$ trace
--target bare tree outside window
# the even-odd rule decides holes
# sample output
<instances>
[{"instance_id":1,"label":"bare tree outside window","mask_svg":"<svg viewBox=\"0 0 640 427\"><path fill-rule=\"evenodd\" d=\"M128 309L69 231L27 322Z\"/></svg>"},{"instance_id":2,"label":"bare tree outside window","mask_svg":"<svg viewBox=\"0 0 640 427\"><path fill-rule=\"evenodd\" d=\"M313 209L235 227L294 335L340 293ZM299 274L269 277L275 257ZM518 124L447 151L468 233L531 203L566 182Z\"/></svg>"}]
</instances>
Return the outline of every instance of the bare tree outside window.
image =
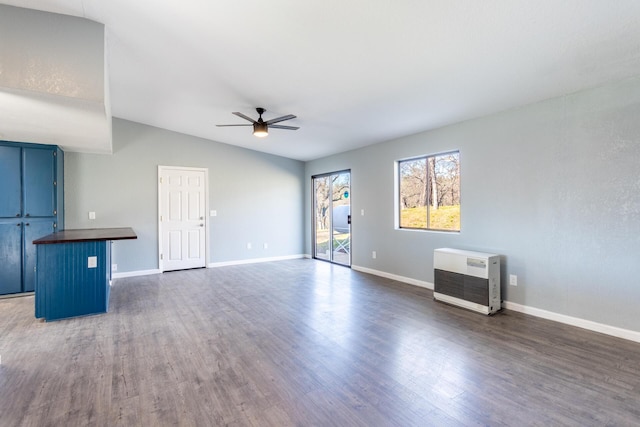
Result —
<instances>
[{"instance_id":1,"label":"bare tree outside window","mask_svg":"<svg viewBox=\"0 0 640 427\"><path fill-rule=\"evenodd\" d=\"M459 151L411 159L398 162L399 180L399 192L400 228L406 228L451 231L460 231L460 174Z\"/></svg>"}]
</instances>

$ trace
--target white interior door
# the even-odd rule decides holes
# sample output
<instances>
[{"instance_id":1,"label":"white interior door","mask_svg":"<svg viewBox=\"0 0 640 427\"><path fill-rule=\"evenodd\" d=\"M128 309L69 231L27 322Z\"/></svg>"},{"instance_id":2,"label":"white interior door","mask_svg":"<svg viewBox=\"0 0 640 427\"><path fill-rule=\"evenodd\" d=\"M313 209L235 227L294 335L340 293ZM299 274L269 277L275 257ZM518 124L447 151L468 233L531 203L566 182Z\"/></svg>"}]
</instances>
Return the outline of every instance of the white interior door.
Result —
<instances>
[{"instance_id":1,"label":"white interior door","mask_svg":"<svg viewBox=\"0 0 640 427\"><path fill-rule=\"evenodd\" d=\"M159 172L160 248L160 269L164 271L206 267L206 242L207 228L206 215L207 173L206 169L164 167L160 165Z\"/></svg>"}]
</instances>

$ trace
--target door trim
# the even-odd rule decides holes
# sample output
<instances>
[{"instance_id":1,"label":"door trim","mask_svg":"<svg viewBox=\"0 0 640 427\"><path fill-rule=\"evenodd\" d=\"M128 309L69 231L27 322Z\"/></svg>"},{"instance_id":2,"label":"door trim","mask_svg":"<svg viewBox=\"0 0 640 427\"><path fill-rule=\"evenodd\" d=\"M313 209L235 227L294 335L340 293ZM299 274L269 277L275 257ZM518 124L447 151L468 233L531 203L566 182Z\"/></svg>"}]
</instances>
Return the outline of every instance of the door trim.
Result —
<instances>
[{"instance_id":1,"label":"door trim","mask_svg":"<svg viewBox=\"0 0 640 427\"><path fill-rule=\"evenodd\" d=\"M161 178L164 171L177 170L204 172L205 180L204 184L205 192L205 268L209 268L210 256L210 239L209 232L210 228L209 219L209 188L208 168L187 167L158 165L157 187L158 195L157 217L158 225L158 232L157 236L158 246L158 251L157 255L159 271L164 273L164 263L161 256L163 250L162 231L162 224L160 220L162 203Z\"/></svg>"}]
</instances>

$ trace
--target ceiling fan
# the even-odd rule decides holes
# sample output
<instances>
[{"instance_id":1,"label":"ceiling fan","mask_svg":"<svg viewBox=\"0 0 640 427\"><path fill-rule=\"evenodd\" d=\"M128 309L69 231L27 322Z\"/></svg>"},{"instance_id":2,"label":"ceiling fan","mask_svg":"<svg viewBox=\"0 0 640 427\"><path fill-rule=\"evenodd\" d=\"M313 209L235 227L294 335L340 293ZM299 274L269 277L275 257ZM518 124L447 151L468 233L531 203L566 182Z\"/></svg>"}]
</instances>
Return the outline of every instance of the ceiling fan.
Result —
<instances>
[{"instance_id":1,"label":"ceiling fan","mask_svg":"<svg viewBox=\"0 0 640 427\"><path fill-rule=\"evenodd\" d=\"M300 129L299 127L279 125L274 124L284 121L296 118L296 116L291 114L272 119L265 121L262 119L262 115L266 110L263 108L259 107L255 109L258 113L259 117L257 121L240 112L231 113L242 118L252 123L253 124L233 124L215 125L219 127L244 126L253 126L253 134L257 137L266 137L268 134L268 129L271 128L294 130Z\"/></svg>"}]
</instances>

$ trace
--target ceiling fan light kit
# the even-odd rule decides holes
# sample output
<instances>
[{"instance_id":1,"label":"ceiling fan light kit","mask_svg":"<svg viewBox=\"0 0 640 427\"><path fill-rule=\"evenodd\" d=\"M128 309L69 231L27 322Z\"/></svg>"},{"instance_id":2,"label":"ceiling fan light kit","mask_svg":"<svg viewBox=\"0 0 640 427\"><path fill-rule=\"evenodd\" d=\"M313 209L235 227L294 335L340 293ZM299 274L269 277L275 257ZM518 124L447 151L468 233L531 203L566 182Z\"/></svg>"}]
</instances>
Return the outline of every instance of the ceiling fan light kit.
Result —
<instances>
[{"instance_id":1,"label":"ceiling fan light kit","mask_svg":"<svg viewBox=\"0 0 640 427\"><path fill-rule=\"evenodd\" d=\"M274 124L284 121L296 118L296 116L291 114L273 119L265 121L262 119L262 115L266 110L263 108L259 107L255 110L259 113L259 117L257 121L239 112L233 112L232 114L251 122L253 124L239 124L215 125L219 127L242 126L253 126L253 135L262 138L268 136L268 129L271 128L291 130L296 130L300 127L278 125Z\"/></svg>"},{"instance_id":2,"label":"ceiling fan light kit","mask_svg":"<svg viewBox=\"0 0 640 427\"><path fill-rule=\"evenodd\" d=\"M253 128L254 128L253 134L254 136L262 138L268 136L268 126L263 122L258 122L253 124Z\"/></svg>"}]
</instances>

